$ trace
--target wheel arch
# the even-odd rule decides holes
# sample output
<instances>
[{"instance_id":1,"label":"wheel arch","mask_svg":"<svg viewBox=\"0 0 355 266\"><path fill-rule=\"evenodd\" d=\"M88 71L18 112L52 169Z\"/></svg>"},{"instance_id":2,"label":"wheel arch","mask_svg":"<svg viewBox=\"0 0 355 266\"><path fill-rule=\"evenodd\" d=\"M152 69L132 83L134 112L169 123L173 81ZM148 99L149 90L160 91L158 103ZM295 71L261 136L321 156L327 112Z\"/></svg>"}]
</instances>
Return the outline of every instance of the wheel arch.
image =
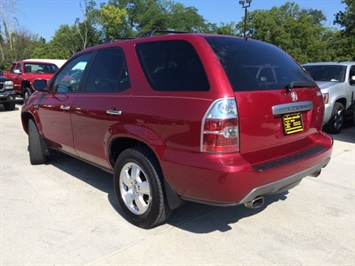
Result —
<instances>
[{"instance_id":1,"label":"wheel arch","mask_svg":"<svg viewBox=\"0 0 355 266\"><path fill-rule=\"evenodd\" d=\"M23 80L22 80L21 84L21 88L24 89L24 88L28 88L32 89L32 84L29 80L25 79Z\"/></svg>"},{"instance_id":2,"label":"wheel arch","mask_svg":"<svg viewBox=\"0 0 355 266\"><path fill-rule=\"evenodd\" d=\"M340 98L336 100L335 103L339 102L339 103L343 104L343 105L346 110L346 106L347 102L346 98Z\"/></svg>"},{"instance_id":3,"label":"wheel arch","mask_svg":"<svg viewBox=\"0 0 355 266\"><path fill-rule=\"evenodd\" d=\"M28 134L28 123L31 118L35 123L35 124L38 129L40 134L43 136L42 131L42 126L40 122L33 113L26 111L21 114L21 120L24 131Z\"/></svg>"},{"instance_id":4,"label":"wheel arch","mask_svg":"<svg viewBox=\"0 0 355 266\"><path fill-rule=\"evenodd\" d=\"M149 152L150 152L156 162L156 165L160 168L156 170L161 173L164 192L165 195L170 208L171 209L175 209L182 205L184 201L180 199L180 198L173 188L168 182L164 176L159 159L154 149L142 141L140 140L128 137L119 137L111 141L109 148L109 157L110 163L113 167L119 155L125 150L131 148L139 147L143 147Z\"/></svg>"},{"instance_id":5,"label":"wheel arch","mask_svg":"<svg viewBox=\"0 0 355 266\"><path fill-rule=\"evenodd\" d=\"M34 117L31 113L25 112L21 114L21 118L22 126L25 132L28 134L29 130L28 127L28 123L30 119L34 120L37 126L38 126L36 121Z\"/></svg>"}]
</instances>

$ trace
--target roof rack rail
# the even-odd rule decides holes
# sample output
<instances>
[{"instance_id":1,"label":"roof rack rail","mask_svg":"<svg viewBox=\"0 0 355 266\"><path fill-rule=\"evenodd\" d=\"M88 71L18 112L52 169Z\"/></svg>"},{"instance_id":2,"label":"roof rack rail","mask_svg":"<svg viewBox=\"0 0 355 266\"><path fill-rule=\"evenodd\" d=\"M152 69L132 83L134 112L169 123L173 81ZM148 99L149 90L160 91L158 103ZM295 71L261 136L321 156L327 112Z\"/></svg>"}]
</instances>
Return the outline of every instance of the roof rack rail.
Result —
<instances>
[{"instance_id":1,"label":"roof rack rail","mask_svg":"<svg viewBox=\"0 0 355 266\"><path fill-rule=\"evenodd\" d=\"M160 34L160 35L167 34L175 34L192 33L190 32L179 31L169 30L153 30L149 31L138 37L151 37ZM135 39L135 37L123 37L115 36L117 37L108 38L102 41L102 43L111 43L116 41L123 40Z\"/></svg>"},{"instance_id":2,"label":"roof rack rail","mask_svg":"<svg viewBox=\"0 0 355 266\"><path fill-rule=\"evenodd\" d=\"M149 31L145 33L141 36L139 37L151 37L156 35L159 34L163 35L164 34L177 34L190 33L188 32L181 31L167 30L152 30L150 31Z\"/></svg>"},{"instance_id":3,"label":"roof rack rail","mask_svg":"<svg viewBox=\"0 0 355 266\"><path fill-rule=\"evenodd\" d=\"M120 40L124 40L133 39L135 38L127 37L123 37L115 36L117 37L108 38L102 41L102 43L110 43Z\"/></svg>"}]
</instances>

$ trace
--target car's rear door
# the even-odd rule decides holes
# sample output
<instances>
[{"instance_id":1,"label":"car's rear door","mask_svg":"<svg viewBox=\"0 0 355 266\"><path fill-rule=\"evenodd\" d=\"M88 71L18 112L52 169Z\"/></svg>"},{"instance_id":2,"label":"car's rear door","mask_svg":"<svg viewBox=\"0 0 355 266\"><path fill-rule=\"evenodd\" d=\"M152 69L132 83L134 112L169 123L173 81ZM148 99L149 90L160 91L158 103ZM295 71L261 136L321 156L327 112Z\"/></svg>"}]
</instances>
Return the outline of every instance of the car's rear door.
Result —
<instances>
[{"instance_id":1,"label":"car's rear door","mask_svg":"<svg viewBox=\"0 0 355 266\"><path fill-rule=\"evenodd\" d=\"M123 50L119 48L100 49L96 52L82 92L75 99L73 103L72 123L75 149L78 155L83 159L105 168L111 168L108 158L107 147L111 136L120 133L115 131L121 127L131 92L129 78L124 57Z\"/></svg>"}]
</instances>

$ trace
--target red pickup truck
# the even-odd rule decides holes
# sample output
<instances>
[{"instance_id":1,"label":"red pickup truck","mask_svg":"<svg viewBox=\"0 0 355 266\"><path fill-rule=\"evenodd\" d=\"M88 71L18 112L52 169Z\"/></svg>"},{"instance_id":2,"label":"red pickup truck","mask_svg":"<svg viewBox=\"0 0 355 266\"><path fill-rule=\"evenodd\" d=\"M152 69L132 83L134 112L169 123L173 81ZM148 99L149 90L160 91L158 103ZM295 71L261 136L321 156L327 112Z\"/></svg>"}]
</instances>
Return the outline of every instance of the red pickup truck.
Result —
<instances>
[{"instance_id":1,"label":"red pickup truck","mask_svg":"<svg viewBox=\"0 0 355 266\"><path fill-rule=\"evenodd\" d=\"M3 75L13 81L15 91L17 95L22 97L26 99L31 95L34 89L32 85L34 79L44 79L49 81L54 74L67 60L53 59L25 59L27 60L16 61L11 64L9 71L4 71Z\"/></svg>"}]
</instances>

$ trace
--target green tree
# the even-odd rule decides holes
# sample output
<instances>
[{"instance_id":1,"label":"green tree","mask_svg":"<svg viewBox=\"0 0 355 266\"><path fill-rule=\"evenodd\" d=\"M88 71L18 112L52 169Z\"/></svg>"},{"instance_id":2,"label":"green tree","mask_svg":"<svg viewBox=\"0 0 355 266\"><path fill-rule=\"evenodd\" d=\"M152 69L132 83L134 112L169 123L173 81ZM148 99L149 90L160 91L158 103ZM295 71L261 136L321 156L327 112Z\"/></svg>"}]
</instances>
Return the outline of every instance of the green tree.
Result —
<instances>
[{"instance_id":1,"label":"green tree","mask_svg":"<svg viewBox=\"0 0 355 266\"><path fill-rule=\"evenodd\" d=\"M346 4L345 11L340 11L336 14L334 22L335 26L337 24L341 26L342 28L340 35L340 39L338 41L340 46L338 46L341 51L340 53L341 55L340 57L344 59L349 60L355 61L355 38L354 40L355 32L355 0L343 0L342 3Z\"/></svg>"},{"instance_id":2,"label":"green tree","mask_svg":"<svg viewBox=\"0 0 355 266\"><path fill-rule=\"evenodd\" d=\"M98 12L98 22L102 28L103 38L112 38L117 36L121 36L126 33L127 25L127 19L128 15L126 10L121 8L114 4L109 2L108 4L103 4Z\"/></svg>"},{"instance_id":3,"label":"green tree","mask_svg":"<svg viewBox=\"0 0 355 266\"><path fill-rule=\"evenodd\" d=\"M75 25L71 26L67 25L68 24L64 24L59 27L51 41L46 44L39 47L33 51L33 56L40 58L67 59L73 55L77 51L81 50L80 42L80 38L78 34L77 29Z\"/></svg>"},{"instance_id":4,"label":"green tree","mask_svg":"<svg viewBox=\"0 0 355 266\"><path fill-rule=\"evenodd\" d=\"M99 10L95 9L96 4L94 0L83 0L79 3L82 10L84 20L81 22L79 18L76 19L74 25L76 29L79 39L79 46L80 50L94 45L99 42L100 36L96 28L97 24L98 11Z\"/></svg>"},{"instance_id":5,"label":"green tree","mask_svg":"<svg viewBox=\"0 0 355 266\"><path fill-rule=\"evenodd\" d=\"M166 7L168 19L167 20L167 28L172 29L179 31L196 32L205 32L207 29L207 25L204 18L198 14L198 10L194 7L186 7L180 3L168 2Z\"/></svg>"},{"instance_id":6,"label":"green tree","mask_svg":"<svg viewBox=\"0 0 355 266\"><path fill-rule=\"evenodd\" d=\"M216 24L214 23L207 23L207 29L204 31L207 33L218 34L223 35L238 36L239 34L239 32L236 27L236 23L234 22L232 22L227 24L225 23Z\"/></svg>"},{"instance_id":7,"label":"green tree","mask_svg":"<svg viewBox=\"0 0 355 266\"><path fill-rule=\"evenodd\" d=\"M194 32L202 32L206 31L210 28L202 16L198 14L198 10L193 7L187 7L180 3L176 3L172 1L162 0L110 0L109 3L127 11L127 22L126 26L128 27L127 32L129 32L131 36L138 36L143 34L152 30L172 30Z\"/></svg>"},{"instance_id":8,"label":"green tree","mask_svg":"<svg viewBox=\"0 0 355 266\"><path fill-rule=\"evenodd\" d=\"M38 44L39 40L38 36L33 34L26 30L21 29L10 34L11 38L11 43L8 39L0 38L0 50L2 54L0 64L0 68L4 69L8 69L9 66L12 61L19 60L27 59L32 57L32 52Z\"/></svg>"},{"instance_id":9,"label":"green tree","mask_svg":"<svg viewBox=\"0 0 355 266\"><path fill-rule=\"evenodd\" d=\"M324 38L326 30L322 23L326 19L321 11L312 9L308 10L300 8L298 4L292 2L288 2L280 7L273 7L269 10L257 10L250 13L248 20L248 35L253 38L269 42L283 49L291 55L298 61L302 63L313 61L327 61L331 60L331 55L328 50L327 43ZM241 32L243 28L243 22L237 23L237 29Z\"/></svg>"}]
</instances>

